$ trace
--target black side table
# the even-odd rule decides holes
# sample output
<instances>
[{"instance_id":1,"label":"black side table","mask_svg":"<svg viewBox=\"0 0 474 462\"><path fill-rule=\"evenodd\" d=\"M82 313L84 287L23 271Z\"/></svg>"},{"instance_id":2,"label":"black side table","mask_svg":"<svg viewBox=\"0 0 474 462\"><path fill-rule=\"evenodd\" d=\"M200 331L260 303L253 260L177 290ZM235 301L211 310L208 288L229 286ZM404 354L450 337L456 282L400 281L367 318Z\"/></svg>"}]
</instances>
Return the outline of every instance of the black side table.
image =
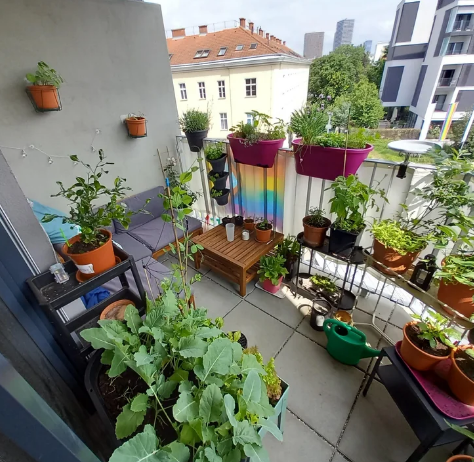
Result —
<instances>
[{"instance_id":1,"label":"black side table","mask_svg":"<svg viewBox=\"0 0 474 462\"><path fill-rule=\"evenodd\" d=\"M385 347L382 351L368 379L362 394L366 396L376 373L420 441L419 445L405 462L417 462L433 447L460 441L467 442L465 437L448 426L446 421L461 426L467 426L474 423L474 418L460 420L450 419L443 414L433 405L407 367L393 347ZM385 366L381 365L381 361L386 356L393 364ZM461 444L456 450L460 450L466 444Z\"/></svg>"}]
</instances>

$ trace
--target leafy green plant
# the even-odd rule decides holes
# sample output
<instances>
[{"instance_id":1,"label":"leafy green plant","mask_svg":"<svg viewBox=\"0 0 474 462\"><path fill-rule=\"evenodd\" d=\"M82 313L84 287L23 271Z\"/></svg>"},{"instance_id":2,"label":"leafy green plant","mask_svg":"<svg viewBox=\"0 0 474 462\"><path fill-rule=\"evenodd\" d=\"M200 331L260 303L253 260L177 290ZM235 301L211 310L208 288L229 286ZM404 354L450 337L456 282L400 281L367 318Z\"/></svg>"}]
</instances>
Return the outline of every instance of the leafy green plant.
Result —
<instances>
[{"instance_id":1,"label":"leafy green plant","mask_svg":"<svg viewBox=\"0 0 474 462\"><path fill-rule=\"evenodd\" d=\"M199 192L195 193L195 192L191 190L187 183L182 183L180 179L180 174L177 167L177 163L176 158L172 157L168 159L167 163L164 169L165 177L167 177L169 181L170 189L174 189L175 187L179 187L186 192L187 196L191 197L191 203L187 204L182 203L179 208L191 207L197 200L201 193Z\"/></svg>"},{"instance_id":2,"label":"leafy green plant","mask_svg":"<svg viewBox=\"0 0 474 462\"><path fill-rule=\"evenodd\" d=\"M258 218L256 219L257 223L255 227L260 230L265 230L272 229L272 222L262 217L263 218Z\"/></svg>"},{"instance_id":3,"label":"leafy green plant","mask_svg":"<svg viewBox=\"0 0 474 462\"><path fill-rule=\"evenodd\" d=\"M210 115L209 111L204 112L196 109L191 109L186 111L185 111L179 121L181 128L184 133L188 133L205 130L209 130L210 120Z\"/></svg>"},{"instance_id":4,"label":"leafy green plant","mask_svg":"<svg viewBox=\"0 0 474 462\"><path fill-rule=\"evenodd\" d=\"M31 84L36 85L51 85L59 88L64 81L62 77L59 75L55 69L51 68L44 62L40 61L37 68L35 74L30 73L26 74L26 78Z\"/></svg>"},{"instance_id":5,"label":"leafy green plant","mask_svg":"<svg viewBox=\"0 0 474 462\"><path fill-rule=\"evenodd\" d=\"M257 272L260 276L260 281L270 280L273 285L278 285L280 277L288 274L288 270L284 266L285 262L285 258L281 255L277 255L271 256L265 256L261 257L260 262L260 267Z\"/></svg>"},{"instance_id":6,"label":"leafy green plant","mask_svg":"<svg viewBox=\"0 0 474 462\"><path fill-rule=\"evenodd\" d=\"M417 325L420 330L420 334L418 334L418 338L428 340L431 348L436 348L438 341L451 348L455 347L450 338L460 340L461 336L455 329L446 327L449 325L450 320L440 314L433 311L429 310L427 315L423 317L418 315L412 315L413 318L419 321Z\"/></svg>"},{"instance_id":7,"label":"leafy green plant","mask_svg":"<svg viewBox=\"0 0 474 462\"><path fill-rule=\"evenodd\" d=\"M223 152L223 148L224 144L221 142L216 142L218 143L210 143L205 146L204 151L205 156L207 160L216 160L221 158L221 157L226 154Z\"/></svg>"},{"instance_id":8,"label":"leafy green plant","mask_svg":"<svg viewBox=\"0 0 474 462\"><path fill-rule=\"evenodd\" d=\"M368 208L375 207L377 211L379 210L374 199L378 196L388 203L384 190L377 190L370 187L361 182L354 174L347 177L340 176L331 184L330 189L334 190L334 196L330 200L331 207L330 212L336 214L337 218L334 224L334 228L351 232L358 233L362 231L365 227L365 223L364 219L367 212Z\"/></svg>"},{"instance_id":9,"label":"leafy green plant","mask_svg":"<svg viewBox=\"0 0 474 462\"><path fill-rule=\"evenodd\" d=\"M288 235L288 236L284 238L283 242L276 247L277 253L282 256L288 261L292 261L296 260L299 254L299 244L297 241L295 236Z\"/></svg>"},{"instance_id":10,"label":"leafy green plant","mask_svg":"<svg viewBox=\"0 0 474 462\"><path fill-rule=\"evenodd\" d=\"M329 118L319 104L310 104L302 109L294 111L292 114L289 126L290 130L299 137L302 137L302 145L314 145L317 138L326 132L326 128Z\"/></svg>"},{"instance_id":11,"label":"leafy green plant","mask_svg":"<svg viewBox=\"0 0 474 462\"><path fill-rule=\"evenodd\" d=\"M327 226L328 219L324 216L325 212L324 210L317 207L311 207L308 212L309 214L305 220L305 223L309 225L314 227L321 228Z\"/></svg>"},{"instance_id":12,"label":"leafy green plant","mask_svg":"<svg viewBox=\"0 0 474 462\"><path fill-rule=\"evenodd\" d=\"M471 439L471 441L474 441L474 433L467 429L463 427L451 423L445 419L445 422L449 427L463 435ZM470 350L466 350L466 354L468 351L472 351L472 349L468 349Z\"/></svg>"},{"instance_id":13,"label":"leafy green plant","mask_svg":"<svg viewBox=\"0 0 474 462\"><path fill-rule=\"evenodd\" d=\"M212 187L210 194L212 198L222 197L221 196L223 195L223 191L221 190L217 190L213 188Z\"/></svg>"},{"instance_id":14,"label":"leafy green plant","mask_svg":"<svg viewBox=\"0 0 474 462\"><path fill-rule=\"evenodd\" d=\"M451 255L446 257L442 266L441 270L438 270L437 277L448 283L454 284L459 283L467 285L474 288L474 254L462 254L460 255Z\"/></svg>"},{"instance_id":15,"label":"leafy green plant","mask_svg":"<svg viewBox=\"0 0 474 462\"><path fill-rule=\"evenodd\" d=\"M377 240L386 247L394 249L401 255L405 255L408 253L417 252L423 250L428 244L431 236L420 236L413 232L402 228L401 223L390 219L385 220L377 221L373 223L371 232L376 240Z\"/></svg>"},{"instance_id":16,"label":"leafy green plant","mask_svg":"<svg viewBox=\"0 0 474 462\"><path fill-rule=\"evenodd\" d=\"M314 275L309 279L312 283L323 291L327 292L330 294L336 293L339 289L335 283L329 278L325 276L318 275Z\"/></svg>"},{"instance_id":17,"label":"leafy green plant","mask_svg":"<svg viewBox=\"0 0 474 462\"><path fill-rule=\"evenodd\" d=\"M51 197L65 197L70 203L69 216L61 216L53 214L48 214L43 217L42 222L49 222L57 218L61 218L64 224L79 225L81 229L81 241L86 244L91 244L92 248L97 248L104 244L104 235L99 231L112 224L112 220L116 220L128 229L132 216L136 213L148 213L143 209L133 212L127 209L124 204L118 202L123 199L131 188L124 186L126 179L119 177L115 178L113 187L109 188L101 183L102 176L110 172L104 168L114 163L104 161L106 157L102 149L98 152L99 160L95 167L83 162L75 154L69 157L75 163L79 163L85 167L87 171L86 177L76 177L76 183L66 189L61 181L57 181L60 191ZM100 203L108 202L94 210L93 205L96 201ZM145 205L149 203L148 199Z\"/></svg>"},{"instance_id":18,"label":"leafy green plant","mask_svg":"<svg viewBox=\"0 0 474 462\"><path fill-rule=\"evenodd\" d=\"M284 139L286 135L285 130L285 125L282 119L277 119L277 122L273 123L271 121L271 117L263 113L254 110L249 113L253 115L253 122L252 124L241 122L229 129L233 133L235 138L240 138L242 143L248 146L255 144L261 141L270 140Z\"/></svg>"},{"instance_id":19,"label":"leafy green plant","mask_svg":"<svg viewBox=\"0 0 474 462\"><path fill-rule=\"evenodd\" d=\"M323 135L319 136L314 139L314 145L316 145L324 147L328 147L344 149L346 148L346 135L342 133L328 133ZM347 139L347 149L364 149L370 140L370 137L366 135L363 129L349 135Z\"/></svg>"}]
</instances>

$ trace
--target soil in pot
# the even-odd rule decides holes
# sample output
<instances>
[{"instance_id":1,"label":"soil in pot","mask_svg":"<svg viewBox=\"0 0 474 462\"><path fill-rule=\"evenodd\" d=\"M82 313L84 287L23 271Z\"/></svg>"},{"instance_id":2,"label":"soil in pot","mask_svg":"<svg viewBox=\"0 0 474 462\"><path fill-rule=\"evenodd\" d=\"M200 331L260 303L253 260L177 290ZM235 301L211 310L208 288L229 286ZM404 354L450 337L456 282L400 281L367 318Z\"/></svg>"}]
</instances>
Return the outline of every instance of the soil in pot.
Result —
<instances>
[{"instance_id":1,"label":"soil in pot","mask_svg":"<svg viewBox=\"0 0 474 462\"><path fill-rule=\"evenodd\" d=\"M438 340L437 343L436 348L432 348L428 340L418 338L418 334L420 334L420 330L416 322L406 323L404 330L404 336L400 351L402 357L407 364L414 369L422 371L425 371L430 369L440 361L448 358L452 349Z\"/></svg>"},{"instance_id":2,"label":"soil in pot","mask_svg":"<svg viewBox=\"0 0 474 462\"><path fill-rule=\"evenodd\" d=\"M472 301L472 298L474 294L474 289L471 287L461 283L451 283L441 280L439 285L438 296L439 300L468 318L474 313L474 305Z\"/></svg>"},{"instance_id":3,"label":"soil in pot","mask_svg":"<svg viewBox=\"0 0 474 462\"><path fill-rule=\"evenodd\" d=\"M392 248L385 246L376 239L374 241L374 249L373 258L376 260L391 270L391 271L385 269L380 265L374 262L374 266L380 271L385 274L390 275L394 272L398 274L405 274L411 267L419 255L421 251L413 252L402 255L399 252Z\"/></svg>"},{"instance_id":4,"label":"soil in pot","mask_svg":"<svg viewBox=\"0 0 474 462\"><path fill-rule=\"evenodd\" d=\"M130 369L126 369L126 371L112 380L106 373L106 368L103 368L98 377L98 386L106 411L114 426L118 415L122 412L122 408L138 393L146 393L148 387L144 381L135 372ZM165 445L170 443L176 439L176 431L170 426L165 417L155 420L154 411L149 409L142 424L138 428L136 433L140 433L146 424L154 425L162 444ZM176 389L168 400L162 400L163 407L166 409L172 421L172 407L176 402L179 395L177 387Z\"/></svg>"},{"instance_id":5,"label":"soil in pot","mask_svg":"<svg viewBox=\"0 0 474 462\"><path fill-rule=\"evenodd\" d=\"M466 353L466 347L460 347L451 352L452 365L448 375L448 383L453 394L462 402L469 405L474 405L474 359Z\"/></svg>"},{"instance_id":6,"label":"soil in pot","mask_svg":"<svg viewBox=\"0 0 474 462\"><path fill-rule=\"evenodd\" d=\"M211 171L209 174L209 178L214 184L214 188L220 190L221 190L225 189L227 181L228 176L229 178L229 173L227 172L219 172ZM217 177L216 179L212 179L213 177Z\"/></svg>"},{"instance_id":7,"label":"soil in pot","mask_svg":"<svg viewBox=\"0 0 474 462\"><path fill-rule=\"evenodd\" d=\"M255 228L257 241L264 243L268 242L271 239L272 225L268 223L264 225L259 225L264 227L264 229L260 229L260 228L256 226Z\"/></svg>"},{"instance_id":8,"label":"soil in pot","mask_svg":"<svg viewBox=\"0 0 474 462\"><path fill-rule=\"evenodd\" d=\"M326 236L327 231L332 222L328 219L325 219L325 225L321 227L312 226L306 222L312 217L307 216L303 219L304 235L304 239L306 243L313 247L322 247L324 243Z\"/></svg>"},{"instance_id":9,"label":"soil in pot","mask_svg":"<svg viewBox=\"0 0 474 462\"><path fill-rule=\"evenodd\" d=\"M253 231L255 227L255 223L253 219L248 218L244 220L244 229L246 229L250 231Z\"/></svg>"},{"instance_id":10,"label":"soil in pot","mask_svg":"<svg viewBox=\"0 0 474 462\"><path fill-rule=\"evenodd\" d=\"M227 156L224 152L221 157L218 159L211 160L206 158L207 162L211 164L212 168L212 171L217 172L223 172L226 164L227 158Z\"/></svg>"}]
</instances>

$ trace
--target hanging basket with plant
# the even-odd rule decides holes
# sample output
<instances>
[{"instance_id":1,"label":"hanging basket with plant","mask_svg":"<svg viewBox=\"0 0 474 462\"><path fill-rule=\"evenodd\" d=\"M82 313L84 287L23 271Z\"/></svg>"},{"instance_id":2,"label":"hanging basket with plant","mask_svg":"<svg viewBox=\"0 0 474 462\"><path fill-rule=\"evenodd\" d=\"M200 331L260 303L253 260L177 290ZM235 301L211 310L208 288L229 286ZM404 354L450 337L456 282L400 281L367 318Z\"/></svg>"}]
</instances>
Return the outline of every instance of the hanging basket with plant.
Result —
<instances>
[{"instance_id":1,"label":"hanging basket with plant","mask_svg":"<svg viewBox=\"0 0 474 462\"><path fill-rule=\"evenodd\" d=\"M346 176L356 173L374 147L367 142L371 139L365 134L365 130L361 128L358 132L347 135L340 133L326 133L329 118L324 111L324 105L314 104L297 111L293 112L290 123L290 129L297 137L292 143L295 159L295 166L297 174L333 181L339 176Z\"/></svg>"},{"instance_id":2,"label":"hanging basket with plant","mask_svg":"<svg viewBox=\"0 0 474 462\"><path fill-rule=\"evenodd\" d=\"M336 214L337 218L335 222L331 225L329 244L329 252L336 254L349 254L354 245L358 242L365 227L365 218L369 208L374 208L377 212L379 209L375 200L377 196L387 201L384 190L382 189L374 189L364 184L354 174L347 177L339 176L331 185L329 189L333 190L334 195L330 200L331 207L330 212Z\"/></svg>"},{"instance_id":3,"label":"hanging basket with plant","mask_svg":"<svg viewBox=\"0 0 474 462\"><path fill-rule=\"evenodd\" d=\"M146 123L147 121L143 113L135 114L131 112L125 120L125 122L129 136L133 138L141 138L147 136L147 127Z\"/></svg>"},{"instance_id":4,"label":"hanging basket with plant","mask_svg":"<svg viewBox=\"0 0 474 462\"><path fill-rule=\"evenodd\" d=\"M209 111L201 111L197 109L191 109L184 112L179 120L181 130L185 133L191 152L200 152L203 148L203 142L208 133L210 124L210 115Z\"/></svg>"},{"instance_id":5,"label":"hanging basket with plant","mask_svg":"<svg viewBox=\"0 0 474 462\"><path fill-rule=\"evenodd\" d=\"M251 111L253 123L247 123L241 122L235 126L230 128L231 134L227 136L234 156L235 162L265 168L269 168L273 167L278 150L281 149L285 140L285 124L281 119L277 119L277 123L272 123L270 116L256 111Z\"/></svg>"},{"instance_id":6,"label":"hanging basket with plant","mask_svg":"<svg viewBox=\"0 0 474 462\"><path fill-rule=\"evenodd\" d=\"M48 223L56 218L61 218L64 224L80 227L81 233L66 241L63 247L63 252L73 260L81 274L76 276L82 280L91 278L113 267L116 263L112 242L112 235L105 227L110 226L114 219L127 228L134 213L146 213L144 209L134 212L128 210L117 201L125 197L131 188L124 186L126 179L119 177L115 178L113 187L109 188L101 183L102 176L109 173L106 168L114 163L106 162L103 150L99 150L99 160L94 168L82 161L75 154L69 157L74 163L80 163L87 171L86 178L76 177L76 183L66 189L62 182L58 180L60 191L51 197L62 197L68 200L70 204L69 216L62 216L49 214L43 217L42 222ZM101 207L94 209L93 203L102 203Z\"/></svg>"},{"instance_id":7,"label":"hanging basket with plant","mask_svg":"<svg viewBox=\"0 0 474 462\"><path fill-rule=\"evenodd\" d=\"M50 68L44 61L39 61L36 73L34 74L30 73L26 74L26 79L32 84L27 86L26 91L36 111L39 112L60 111L62 109L58 89L64 81L54 68Z\"/></svg>"},{"instance_id":8,"label":"hanging basket with plant","mask_svg":"<svg viewBox=\"0 0 474 462\"><path fill-rule=\"evenodd\" d=\"M229 189L217 190L219 189L212 188L210 192L210 194L211 198L215 199L218 205L223 206L228 204L229 195L230 191Z\"/></svg>"},{"instance_id":9,"label":"hanging basket with plant","mask_svg":"<svg viewBox=\"0 0 474 462\"><path fill-rule=\"evenodd\" d=\"M212 169L215 173L219 173L224 172L225 167L227 159L227 154L224 150L224 143L220 142L215 143L211 143L207 144L204 150L205 157L207 162L211 164Z\"/></svg>"},{"instance_id":10,"label":"hanging basket with plant","mask_svg":"<svg viewBox=\"0 0 474 462\"><path fill-rule=\"evenodd\" d=\"M285 265L285 258L281 255L278 254L274 255L261 257L260 262L260 267L257 272L260 276L260 280L262 283L262 288L271 293L277 293L280 288L283 278L288 272L284 265Z\"/></svg>"},{"instance_id":11,"label":"hanging basket with plant","mask_svg":"<svg viewBox=\"0 0 474 462\"><path fill-rule=\"evenodd\" d=\"M323 246L326 236L327 231L331 225L331 222L328 218L324 217L325 211L316 207L309 208L309 214L303 218L304 236L304 241L312 247L319 247Z\"/></svg>"}]
</instances>

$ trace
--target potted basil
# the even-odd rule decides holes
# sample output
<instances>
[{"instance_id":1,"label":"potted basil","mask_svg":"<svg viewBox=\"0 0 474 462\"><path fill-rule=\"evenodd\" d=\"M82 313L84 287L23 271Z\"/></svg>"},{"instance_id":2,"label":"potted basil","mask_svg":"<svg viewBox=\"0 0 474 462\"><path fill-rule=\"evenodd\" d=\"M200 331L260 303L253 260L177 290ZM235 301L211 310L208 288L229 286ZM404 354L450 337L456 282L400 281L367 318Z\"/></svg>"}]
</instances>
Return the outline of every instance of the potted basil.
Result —
<instances>
[{"instance_id":1,"label":"potted basil","mask_svg":"<svg viewBox=\"0 0 474 462\"><path fill-rule=\"evenodd\" d=\"M192 109L185 111L179 121L182 131L185 133L191 152L199 152L203 147L203 141L207 136L210 124L210 114L207 110L206 112L195 109Z\"/></svg>"},{"instance_id":2,"label":"potted basil","mask_svg":"<svg viewBox=\"0 0 474 462\"><path fill-rule=\"evenodd\" d=\"M248 165L269 168L273 167L278 150L282 148L286 135L284 122L278 118L276 123L272 123L270 116L256 111L252 111L253 123L247 123L241 122L237 125L230 128L231 134L227 136L236 162Z\"/></svg>"}]
</instances>

